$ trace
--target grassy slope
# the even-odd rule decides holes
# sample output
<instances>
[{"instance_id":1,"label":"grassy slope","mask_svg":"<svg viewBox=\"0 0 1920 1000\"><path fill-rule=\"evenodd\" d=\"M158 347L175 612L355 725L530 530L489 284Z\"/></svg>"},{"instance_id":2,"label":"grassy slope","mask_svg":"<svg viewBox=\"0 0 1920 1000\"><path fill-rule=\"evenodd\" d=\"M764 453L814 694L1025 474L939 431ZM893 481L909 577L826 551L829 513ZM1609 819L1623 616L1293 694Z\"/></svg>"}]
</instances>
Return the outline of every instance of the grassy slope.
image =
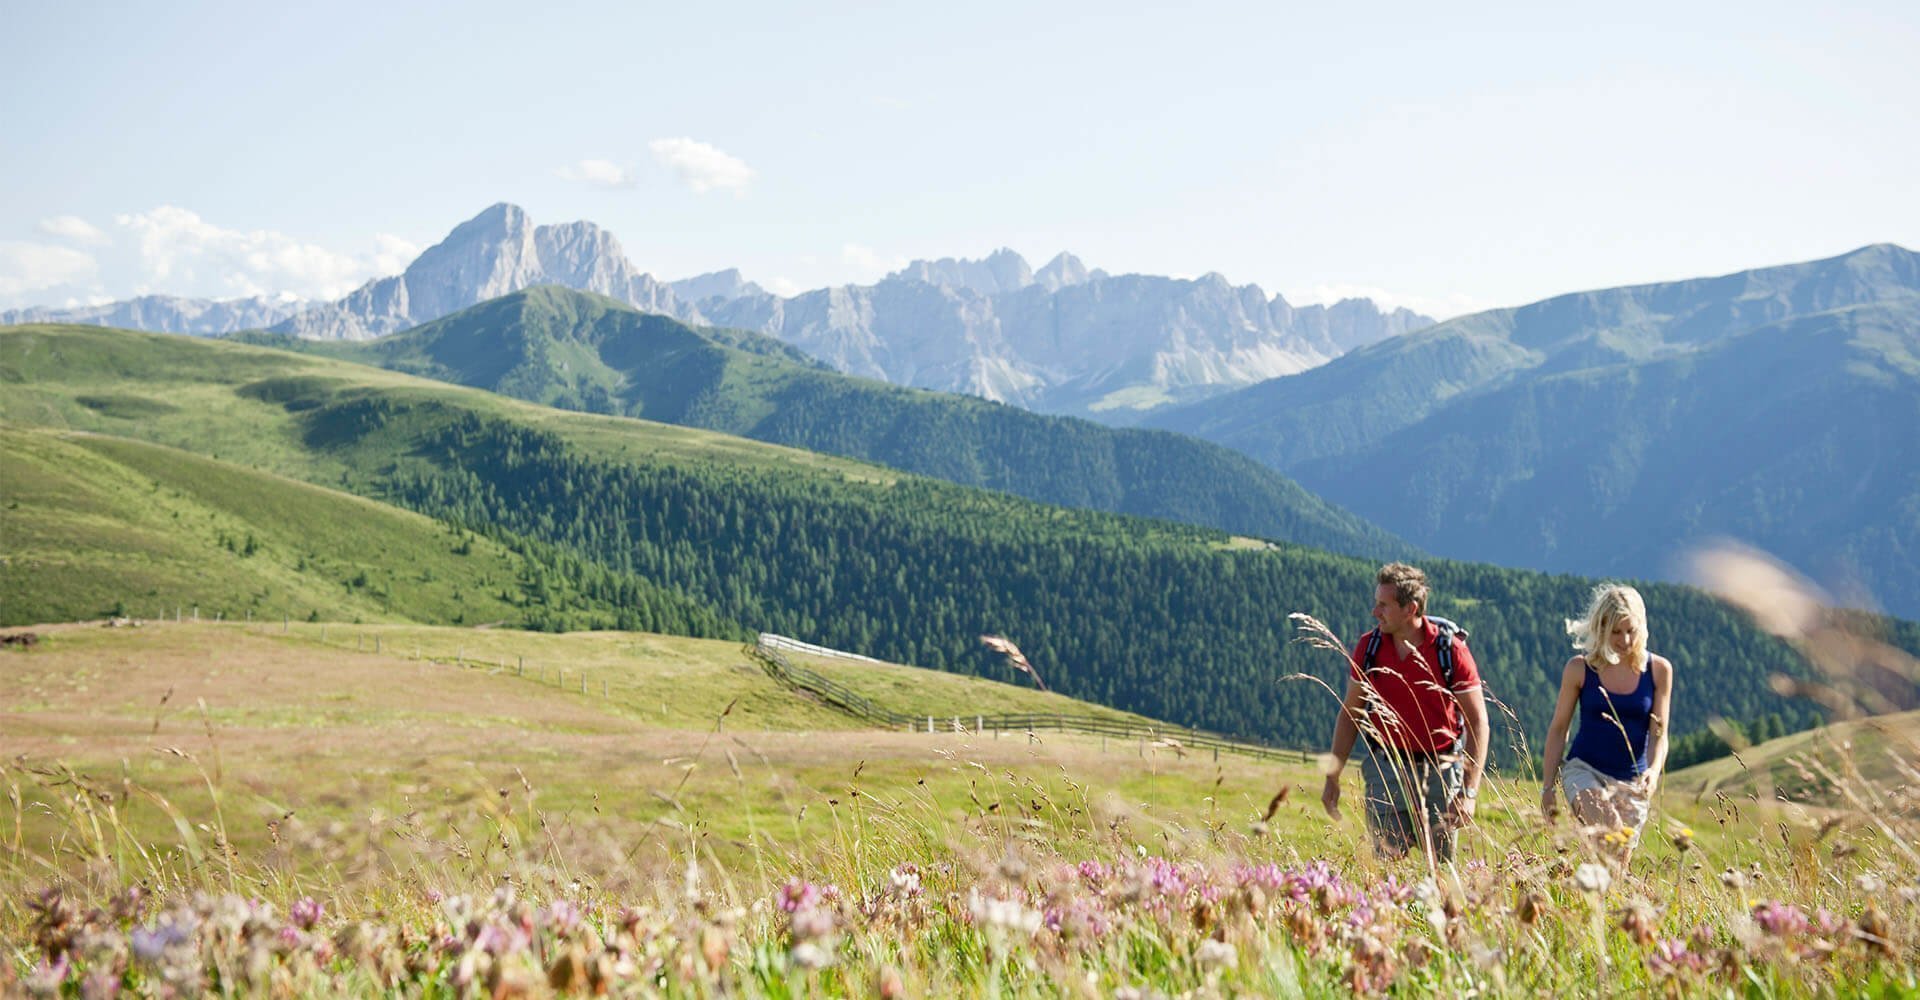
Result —
<instances>
[{"instance_id":1,"label":"grassy slope","mask_svg":"<svg viewBox=\"0 0 1920 1000\"><path fill-rule=\"evenodd\" d=\"M1705 762L1672 774L1667 783L1671 792L1698 800L1719 794L1734 798L1750 796L1770 799L1778 795L1797 802L1824 805L1840 805L1842 785L1857 791L1869 784L1886 790L1908 784L1908 778L1894 762L1903 757L1910 768L1914 763L1914 749L1920 746L1920 712L1909 711L1792 734L1741 750L1734 756Z\"/></svg>"},{"instance_id":2,"label":"grassy slope","mask_svg":"<svg viewBox=\"0 0 1920 1000\"><path fill-rule=\"evenodd\" d=\"M733 643L632 633L545 634L395 625L242 624L202 622L113 629L81 625L41 627L36 647L0 650L0 667L11 681L0 707L9 754L36 768L63 762L96 781L127 777L161 792L197 820L213 812L202 771L213 778L233 841L256 846L268 836L263 822L291 810L311 823L485 801L526 781L550 818L593 814L631 837L654 822L697 825L733 841L749 836L749 815L774 826L776 843L791 848L833 837L839 821L827 800L857 784L880 796L927 796L929 815L957 819L969 797L1014 799L1025 781L1146 816L1195 823L1223 776L1240 813L1259 807L1279 781L1310 779L1309 766L1188 755L1051 734L1025 739L875 732L772 681ZM943 711L963 703L1001 711L1117 713L1011 685L883 664L837 663L834 677L899 712ZM151 835L165 835L164 816L140 809Z\"/></svg>"},{"instance_id":3,"label":"grassy slope","mask_svg":"<svg viewBox=\"0 0 1920 1000\"><path fill-rule=\"evenodd\" d=\"M0 328L0 421L90 431L143 439L314 482L335 482L355 472L338 456L310 448L300 437L298 416L272 400L236 391L265 379L296 377L325 379L340 387L399 394L401 398L507 418L562 435L589 455L634 460L702 461L816 472L838 479L890 482L899 474L879 467L691 428L555 410L487 393L364 366L217 341L80 326L40 325Z\"/></svg>"},{"instance_id":4,"label":"grassy slope","mask_svg":"<svg viewBox=\"0 0 1920 1000\"><path fill-rule=\"evenodd\" d=\"M486 622L519 618L519 610L497 596L503 590L516 591L521 559L485 539L472 539L458 555L461 540L442 523L383 504L159 446L119 438L64 434L0 425L0 533L7 541L0 566L0 625L99 617L114 611L149 618L199 606L203 617L318 617L328 620L410 620Z\"/></svg>"},{"instance_id":5,"label":"grassy slope","mask_svg":"<svg viewBox=\"0 0 1920 1000\"><path fill-rule=\"evenodd\" d=\"M583 837L657 864L696 839L702 851L736 867L762 856L783 869L806 871L819 850L853 849L864 827L886 851L918 844L972 853L1017 837L1084 851L1186 852L1203 843L1276 859L1351 858L1364 838L1357 807L1330 823L1318 807L1318 765L1192 754L1048 733L1034 739L872 731L773 683L732 643L631 633L546 634L394 625L183 623L112 629L82 625L44 626L33 649L0 648L0 668L11 682L0 696L0 731L8 734L0 781L24 789L27 843L60 829L33 801L69 767L84 785L125 793L124 780L165 797L166 808L144 794L120 802L121 817L141 839L176 844L183 835L165 810L174 809L206 838L217 825L242 853L266 850L276 825L352 831L398 821L441 837L472 835L474 813L580 851ZM1057 710L1066 700L1015 687L886 665L837 663L836 677L897 710L918 712L953 696L988 701L1007 710ZM1512 842L1550 851L1557 836L1537 823L1538 782L1524 774L1493 778L1465 850L1497 860ZM1657 827L1690 822L1702 856L1715 868L1741 863L1743 827L1723 831L1687 793L1663 795ZM1264 843L1247 835L1276 790L1287 789ZM1657 867L1676 861L1664 836L1650 836L1644 854ZM1348 795L1358 804L1358 768L1349 769ZM11 840L14 824L0 816L0 841Z\"/></svg>"}]
</instances>

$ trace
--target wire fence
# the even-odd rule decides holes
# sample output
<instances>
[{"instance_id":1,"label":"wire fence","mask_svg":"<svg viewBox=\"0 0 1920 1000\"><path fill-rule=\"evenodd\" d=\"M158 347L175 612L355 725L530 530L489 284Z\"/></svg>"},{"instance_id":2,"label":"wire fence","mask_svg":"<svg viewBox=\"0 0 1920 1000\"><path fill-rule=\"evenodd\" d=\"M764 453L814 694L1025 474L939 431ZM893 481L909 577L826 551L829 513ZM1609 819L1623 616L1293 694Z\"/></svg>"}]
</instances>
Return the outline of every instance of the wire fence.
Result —
<instances>
[{"instance_id":1,"label":"wire fence","mask_svg":"<svg viewBox=\"0 0 1920 1000\"><path fill-rule=\"evenodd\" d=\"M745 651L776 681L810 694L825 703L878 726L917 732L1068 732L1128 740L1181 754L1200 751L1227 752L1269 760L1310 761L1314 755L1301 749L1227 737L1220 734L1182 727L1144 725L1125 720L1080 714L1052 713L973 713L907 714L888 709L837 681L791 660L787 652L877 662L872 659L765 634Z\"/></svg>"}]
</instances>

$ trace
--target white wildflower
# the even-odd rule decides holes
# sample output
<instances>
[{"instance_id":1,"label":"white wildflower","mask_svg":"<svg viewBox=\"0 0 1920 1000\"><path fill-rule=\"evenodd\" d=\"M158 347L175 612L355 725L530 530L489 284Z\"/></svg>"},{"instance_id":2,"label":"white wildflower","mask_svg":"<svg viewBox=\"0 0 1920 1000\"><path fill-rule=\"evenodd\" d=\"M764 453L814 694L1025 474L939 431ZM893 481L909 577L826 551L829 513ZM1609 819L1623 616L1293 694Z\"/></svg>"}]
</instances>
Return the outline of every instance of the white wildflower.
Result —
<instances>
[{"instance_id":1,"label":"white wildflower","mask_svg":"<svg viewBox=\"0 0 1920 1000\"><path fill-rule=\"evenodd\" d=\"M1588 862L1578 866L1574 873L1574 882L1583 891L1595 894L1604 894L1611 885L1611 872L1604 864Z\"/></svg>"},{"instance_id":2,"label":"white wildflower","mask_svg":"<svg viewBox=\"0 0 1920 1000\"><path fill-rule=\"evenodd\" d=\"M1196 961L1203 967L1234 967L1237 963L1237 954L1233 945L1225 942L1209 939L1202 942L1196 952Z\"/></svg>"}]
</instances>

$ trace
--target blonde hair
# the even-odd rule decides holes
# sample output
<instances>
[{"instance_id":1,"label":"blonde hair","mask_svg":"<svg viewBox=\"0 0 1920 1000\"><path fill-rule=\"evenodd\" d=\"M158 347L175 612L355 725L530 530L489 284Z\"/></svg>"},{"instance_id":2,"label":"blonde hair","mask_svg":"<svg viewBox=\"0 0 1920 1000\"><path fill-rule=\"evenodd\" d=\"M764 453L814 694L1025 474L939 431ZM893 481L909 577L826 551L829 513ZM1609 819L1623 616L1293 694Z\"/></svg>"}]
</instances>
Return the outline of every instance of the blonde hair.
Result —
<instances>
[{"instance_id":1,"label":"blonde hair","mask_svg":"<svg viewBox=\"0 0 1920 1000\"><path fill-rule=\"evenodd\" d=\"M1629 620L1636 626L1634 643L1626 657L1636 671L1644 669L1649 641L1647 614L1643 598L1634 587L1616 584L1602 584L1594 589L1589 607L1583 620L1567 619L1566 627L1577 649L1588 658L1589 664L1597 668L1596 658L1608 665L1619 664L1621 657L1613 650L1609 640L1615 626L1622 620Z\"/></svg>"},{"instance_id":2,"label":"blonde hair","mask_svg":"<svg viewBox=\"0 0 1920 1000\"><path fill-rule=\"evenodd\" d=\"M1425 613L1429 590L1426 576L1420 569L1404 563L1394 562L1382 566L1377 575L1377 583L1394 587L1396 604L1404 608L1416 602L1420 605L1421 614Z\"/></svg>"}]
</instances>

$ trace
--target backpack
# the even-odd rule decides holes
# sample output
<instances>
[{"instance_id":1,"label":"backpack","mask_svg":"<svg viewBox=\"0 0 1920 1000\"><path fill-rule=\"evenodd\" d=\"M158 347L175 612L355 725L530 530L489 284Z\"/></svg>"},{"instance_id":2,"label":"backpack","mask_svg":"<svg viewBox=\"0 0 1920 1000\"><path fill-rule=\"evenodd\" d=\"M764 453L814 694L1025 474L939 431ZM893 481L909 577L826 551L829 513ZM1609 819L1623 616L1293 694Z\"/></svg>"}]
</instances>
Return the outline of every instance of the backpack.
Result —
<instances>
[{"instance_id":1,"label":"backpack","mask_svg":"<svg viewBox=\"0 0 1920 1000\"><path fill-rule=\"evenodd\" d=\"M1469 631L1448 619L1426 614L1427 619L1437 626L1436 647L1440 677L1445 688L1450 693L1454 691L1455 665L1453 639L1457 638L1464 644L1470 635ZM1365 678L1375 670L1378 651L1383 637L1382 631L1377 627L1367 635L1360 675ZM1454 742L1456 750L1465 738L1464 725ZM1368 699L1371 704L1375 699L1369 683ZM1373 739L1368 736L1370 746Z\"/></svg>"}]
</instances>

